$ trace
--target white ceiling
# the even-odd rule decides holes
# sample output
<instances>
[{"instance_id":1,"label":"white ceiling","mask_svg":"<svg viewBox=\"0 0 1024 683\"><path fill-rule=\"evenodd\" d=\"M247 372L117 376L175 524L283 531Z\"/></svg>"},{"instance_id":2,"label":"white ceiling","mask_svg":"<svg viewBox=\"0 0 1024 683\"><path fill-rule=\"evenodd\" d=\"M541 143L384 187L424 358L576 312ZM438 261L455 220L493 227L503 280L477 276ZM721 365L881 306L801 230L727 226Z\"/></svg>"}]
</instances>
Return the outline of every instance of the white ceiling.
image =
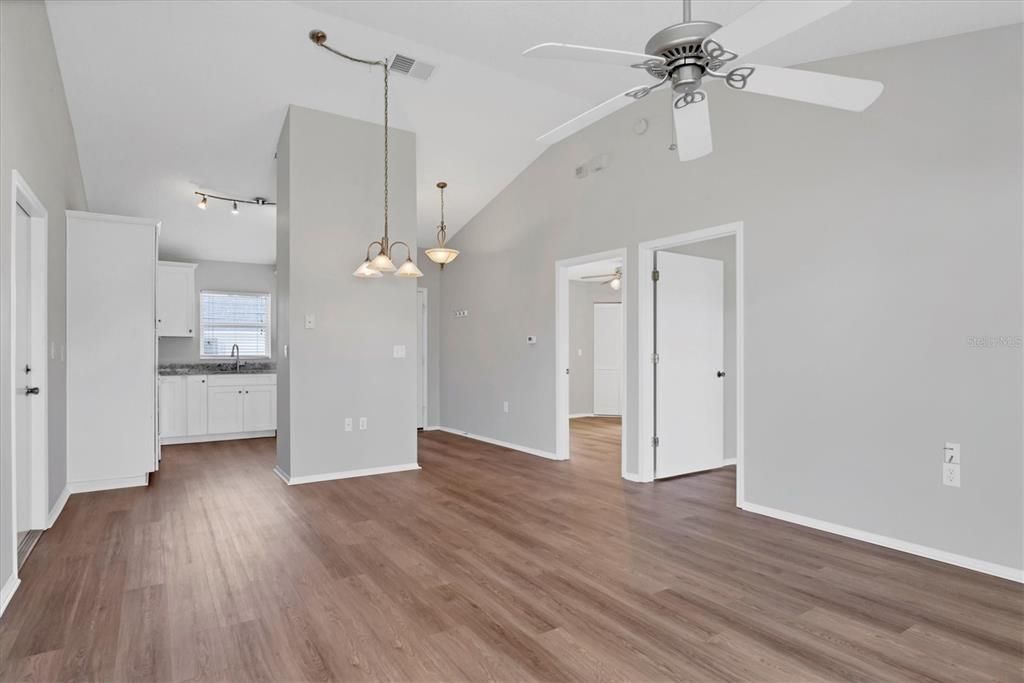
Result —
<instances>
[{"instance_id":1,"label":"white ceiling","mask_svg":"<svg viewBox=\"0 0 1024 683\"><path fill-rule=\"evenodd\" d=\"M603 260L571 266L567 270L569 280L581 280L585 277L597 275L612 274L622 265L622 258L612 258Z\"/></svg>"},{"instance_id":2,"label":"white ceiling","mask_svg":"<svg viewBox=\"0 0 1024 683\"><path fill-rule=\"evenodd\" d=\"M436 180L449 181L446 207L449 230L454 233L543 151L534 137L609 96L644 81L633 71L520 58L523 48L544 41L571 42L640 51L651 33L682 18L680 1L410 2L180 2L169 0L127 3L110 0L48 0L47 4L79 150L91 210L149 216L163 220L162 253L179 257L273 263L274 259L274 209L243 206L240 216L230 216L229 206L213 203L206 213L195 208L193 190L276 199L274 152L287 104L297 104L370 121L381 121L380 74L317 50L305 36L311 28L325 29L333 46L369 57L384 57L398 51L438 66L427 83L397 76L392 79L393 125L417 132L418 229L422 245L432 241L438 216ZM862 0L756 54L761 63L790 65L1022 21L1021 3L998 0ZM694 1L693 17L727 23L754 5L753 0Z\"/></svg>"}]
</instances>

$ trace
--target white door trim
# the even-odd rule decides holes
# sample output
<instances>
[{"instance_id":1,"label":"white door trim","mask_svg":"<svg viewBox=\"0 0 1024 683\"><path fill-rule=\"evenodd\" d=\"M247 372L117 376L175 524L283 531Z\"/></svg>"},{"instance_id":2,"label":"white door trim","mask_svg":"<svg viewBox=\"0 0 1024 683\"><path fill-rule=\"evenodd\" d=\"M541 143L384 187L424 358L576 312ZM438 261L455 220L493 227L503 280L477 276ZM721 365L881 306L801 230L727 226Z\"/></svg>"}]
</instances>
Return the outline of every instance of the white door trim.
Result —
<instances>
[{"instance_id":1,"label":"white door trim","mask_svg":"<svg viewBox=\"0 0 1024 683\"><path fill-rule=\"evenodd\" d=\"M417 362L422 364L422 385L421 390L422 412L419 417L424 429L429 425L429 353L429 290L425 288L417 288L417 292L423 294L422 330L418 329L418 338L422 336L422 362L418 356ZM419 310L416 317L419 317Z\"/></svg>"},{"instance_id":2,"label":"white door trim","mask_svg":"<svg viewBox=\"0 0 1024 683\"><path fill-rule=\"evenodd\" d=\"M11 247L7 262L8 291L11 298L11 317L8 343L11 350L10 360L1 390L13 398L15 392L19 390L24 373L15 367L14 349L18 332L14 304L17 300L16 285L16 224L19 205L29 214L32 237L30 248L31 270L31 299L33 311L30 347L31 347L32 385L41 387L40 400L32 403L33 425L31 438L30 509L31 526L35 530L48 528L48 412L49 386L47 376L48 355L47 350L48 328L47 281L48 215L44 205L17 170L12 170L10 227L11 231ZM11 427L5 438L4 450L10 453L12 478L11 515L12 522L16 528L17 513L17 465L15 432L16 426L14 401L10 400L7 418ZM13 576L17 576L17 533L11 537L13 564Z\"/></svg>"},{"instance_id":3,"label":"white door trim","mask_svg":"<svg viewBox=\"0 0 1024 683\"><path fill-rule=\"evenodd\" d=\"M621 295L623 334L622 350L623 354L620 404L622 408L621 447L621 475L632 480L637 475L626 471L629 415L626 398L629 380L628 357L628 287L629 279L627 249L625 247L598 253L558 260L555 264L556 290L555 323L556 337L555 341L556 423L556 459L567 460L570 456L569 386L566 370L569 366L570 351L569 344L569 267L619 257L622 263L622 286Z\"/></svg>"},{"instance_id":4,"label":"white door trim","mask_svg":"<svg viewBox=\"0 0 1024 683\"><path fill-rule=\"evenodd\" d=\"M649 275L653 270L654 253L659 250L735 235L736 283L736 365L735 369L736 389L736 428L737 506L742 507L744 500L744 273L743 222L735 222L718 226L674 235L640 243L638 255L638 271L641 275L638 281L645 283L638 287L638 345L639 381L638 410L639 427L638 431L639 480L645 482L654 481L654 454L652 446L654 411L654 370L652 360L654 348L654 300Z\"/></svg>"}]
</instances>

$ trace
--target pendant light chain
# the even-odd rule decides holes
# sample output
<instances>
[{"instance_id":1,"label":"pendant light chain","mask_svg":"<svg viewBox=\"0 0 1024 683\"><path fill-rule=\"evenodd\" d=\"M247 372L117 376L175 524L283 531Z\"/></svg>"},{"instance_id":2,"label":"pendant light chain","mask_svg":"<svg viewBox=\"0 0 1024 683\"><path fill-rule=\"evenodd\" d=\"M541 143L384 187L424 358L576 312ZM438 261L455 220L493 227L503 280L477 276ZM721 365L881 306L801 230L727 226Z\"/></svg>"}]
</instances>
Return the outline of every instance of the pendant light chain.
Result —
<instances>
[{"instance_id":1,"label":"pendant light chain","mask_svg":"<svg viewBox=\"0 0 1024 683\"><path fill-rule=\"evenodd\" d=\"M411 278L422 277L423 274L412 259L412 250L406 241L391 242L389 234L389 79L390 65L388 59L378 60L369 60L351 56L326 45L327 36L323 31L314 30L309 33L309 38L315 44L346 60L371 66L379 66L383 68L384 92L383 125L384 129L384 207L383 237L379 240L370 243L367 248L366 259L353 274L357 277L368 278L381 277L382 272L393 272L397 277ZM407 252L405 261L397 270L392 260L393 246L404 246ZM376 246L379 250L376 256L371 256L371 252Z\"/></svg>"}]
</instances>

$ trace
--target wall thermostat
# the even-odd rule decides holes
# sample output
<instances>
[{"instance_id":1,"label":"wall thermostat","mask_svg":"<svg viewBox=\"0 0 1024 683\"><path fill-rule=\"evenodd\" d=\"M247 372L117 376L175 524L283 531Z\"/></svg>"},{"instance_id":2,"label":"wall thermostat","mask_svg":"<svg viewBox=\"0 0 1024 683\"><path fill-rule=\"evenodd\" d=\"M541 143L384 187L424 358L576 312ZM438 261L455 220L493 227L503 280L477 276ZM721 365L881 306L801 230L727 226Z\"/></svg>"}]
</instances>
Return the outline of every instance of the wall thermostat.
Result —
<instances>
[{"instance_id":1,"label":"wall thermostat","mask_svg":"<svg viewBox=\"0 0 1024 683\"><path fill-rule=\"evenodd\" d=\"M526 339L528 345L529 344L536 344L537 338L536 336L532 335L528 335Z\"/></svg>"}]
</instances>

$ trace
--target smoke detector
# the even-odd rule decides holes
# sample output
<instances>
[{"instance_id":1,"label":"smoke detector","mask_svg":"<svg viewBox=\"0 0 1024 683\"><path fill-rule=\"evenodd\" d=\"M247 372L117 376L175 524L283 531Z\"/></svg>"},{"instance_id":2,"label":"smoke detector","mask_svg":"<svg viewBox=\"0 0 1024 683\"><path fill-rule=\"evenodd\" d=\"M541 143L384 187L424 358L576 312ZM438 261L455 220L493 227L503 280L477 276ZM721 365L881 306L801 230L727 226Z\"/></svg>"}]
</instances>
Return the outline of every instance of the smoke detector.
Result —
<instances>
[{"instance_id":1,"label":"smoke detector","mask_svg":"<svg viewBox=\"0 0 1024 683\"><path fill-rule=\"evenodd\" d=\"M396 53L390 58L390 71L407 75L420 80L428 80L436 66L402 54Z\"/></svg>"}]
</instances>

